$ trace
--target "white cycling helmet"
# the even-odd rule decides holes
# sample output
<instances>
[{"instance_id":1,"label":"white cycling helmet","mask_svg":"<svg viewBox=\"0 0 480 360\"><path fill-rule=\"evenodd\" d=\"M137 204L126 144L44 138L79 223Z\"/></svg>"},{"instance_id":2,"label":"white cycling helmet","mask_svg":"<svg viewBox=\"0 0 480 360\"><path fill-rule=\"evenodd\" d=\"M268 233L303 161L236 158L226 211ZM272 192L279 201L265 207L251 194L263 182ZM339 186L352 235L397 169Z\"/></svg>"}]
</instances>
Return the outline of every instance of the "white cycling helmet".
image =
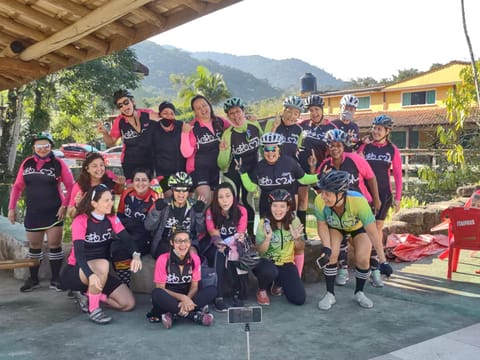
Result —
<instances>
[{"instance_id":1,"label":"white cycling helmet","mask_svg":"<svg viewBox=\"0 0 480 360\"><path fill-rule=\"evenodd\" d=\"M281 145L284 141L284 136L278 133L270 132L266 132L268 133L263 134L261 138L261 144L262 146L267 145Z\"/></svg>"},{"instance_id":2,"label":"white cycling helmet","mask_svg":"<svg viewBox=\"0 0 480 360\"><path fill-rule=\"evenodd\" d=\"M303 112L304 108L304 104L302 99L300 97L296 96L288 96L288 97L284 99L283 106L286 107L291 107L296 109L300 111L301 112Z\"/></svg>"},{"instance_id":3,"label":"white cycling helmet","mask_svg":"<svg viewBox=\"0 0 480 360\"><path fill-rule=\"evenodd\" d=\"M340 102L340 105L343 107L348 106L352 106L356 108L357 108L359 104L359 100L356 96L349 94L343 96Z\"/></svg>"}]
</instances>

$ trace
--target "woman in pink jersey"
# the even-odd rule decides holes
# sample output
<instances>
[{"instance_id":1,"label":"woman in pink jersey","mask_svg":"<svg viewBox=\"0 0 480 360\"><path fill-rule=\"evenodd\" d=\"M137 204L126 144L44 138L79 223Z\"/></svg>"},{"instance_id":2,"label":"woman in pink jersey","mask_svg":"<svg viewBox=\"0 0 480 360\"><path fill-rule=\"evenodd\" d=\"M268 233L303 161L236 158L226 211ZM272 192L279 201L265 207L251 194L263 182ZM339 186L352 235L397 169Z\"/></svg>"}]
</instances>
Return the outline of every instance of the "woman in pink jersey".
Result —
<instances>
[{"instance_id":1,"label":"woman in pink jersey","mask_svg":"<svg viewBox=\"0 0 480 360\"><path fill-rule=\"evenodd\" d=\"M100 305L101 300L114 309L124 311L130 311L135 307L135 301L133 295L129 288L116 277L109 274L110 266L111 241L122 241L130 250L132 257L130 268L134 272L142 269L142 263L134 242L116 215L113 210L113 198L110 190L104 183L94 187L87 192L77 208L78 213L72 224L72 250L68 259L68 264L62 273L62 284L65 289L83 292L87 291L88 301L88 311L90 320L98 324L107 324L113 319L104 313Z\"/></svg>"},{"instance_id":2,"label":"woman in pink jersey","mask_svg":"<svg viewBox=\"0 0 480 360\"><path fill-rule=\"evenodd\" d=\"M43 256L42 247L45 234L47 237L49 250L48 255L52 276L50 284L51 289L61 291L59 279L59 274L64 255L62 248L63 221L65 216L68 199L73 183L73 178L69 169L63 161L55 157L52 150L54 144L51 135L47 133L41 133L34 136L33 141L33 156L27 157L21 164L10 195L8 218L13 225L16 219L16 206L21 194L25 190L26 213L24 221L29 247L28 258L42 261ZM39 265L30 267L30 276L19 291L29 292L40 286L38 275ZM62 182L67 193L66 198L61 187Z\"/></svg>"},{"instance_id":3,"label":"woman in pink jersey","mask_svg":"<svg viewBox=\"0 0 480 360\"><path fill-rule=\"evenodd\" d=\"M81 172L71 191L68 207L68 215L73 217L76 211L76 207L80 202L86 192L87 192L93 187L100 184L104 184L106 185L117 194L122 194L125 182L125 176L116 176L112 171L106 170L104 159L100 153L96 152L88 152L86 158L82 166Z\"/></svg>"},{"instance_id":4,"label":"woman in pink jersey","mask_svg":"<svg viewBox=\"0 0 480 360\"><path fill-rule=\"evenodd\" d=\"M187 172L192 176L193 182L193 187L197 196L205 199L208 207L212 199L213 190L219 183L220 170L217 163L217 159L219 154L219 146L224 130L231 125L228 121L215 115L211 104L203 95L197 95L191 99L191 107L194 112L195 117L188 125L183 127L181 141L181 151L183 156L187 159L186 166Z\"/></svg>"}]
</instances>

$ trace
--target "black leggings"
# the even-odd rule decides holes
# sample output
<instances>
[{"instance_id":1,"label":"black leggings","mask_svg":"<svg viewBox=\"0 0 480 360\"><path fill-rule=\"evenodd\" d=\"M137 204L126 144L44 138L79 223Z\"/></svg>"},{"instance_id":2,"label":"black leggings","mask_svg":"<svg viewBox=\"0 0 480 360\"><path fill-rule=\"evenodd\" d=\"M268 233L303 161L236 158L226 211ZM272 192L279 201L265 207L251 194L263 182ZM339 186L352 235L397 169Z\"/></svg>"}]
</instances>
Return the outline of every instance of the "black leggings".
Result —
<instances>
[{"instance_id":1,"label":"black leggings","mask_svg":"<svg viewBox=\"0 0 480 360\"><path fill-rule=\"evenodd\" d=\"M287 263L280 266L275 265L271 260L265 259L261 259L260 263L253 271L253 272L257 278L260 290L267 290L275 280L276 285L283 287L284 294L289 302L298 305L304 304L306 299L306 292L303 284L301 280L297 269L294 263Z\"/></svg>"},{"instance_id":2,"label":"black leggings","mask_svg":"<svg viewBox=\"0 0 480 360\"><path fill-rule=\"evenodd\" d=\"M168 312L173 314L177 314L179 310L178 303L179 305L179 301L169 294L167 293L166 289L156 288L152 292L152 302L153 306L152 313L155 316L159 317L163 314ZM204 288L200 288L192 300L196 305L196 310L200 310L206 305L212 302L216 295L216 287L212 286L209 286Z\"/></svg>"}]
</instances>

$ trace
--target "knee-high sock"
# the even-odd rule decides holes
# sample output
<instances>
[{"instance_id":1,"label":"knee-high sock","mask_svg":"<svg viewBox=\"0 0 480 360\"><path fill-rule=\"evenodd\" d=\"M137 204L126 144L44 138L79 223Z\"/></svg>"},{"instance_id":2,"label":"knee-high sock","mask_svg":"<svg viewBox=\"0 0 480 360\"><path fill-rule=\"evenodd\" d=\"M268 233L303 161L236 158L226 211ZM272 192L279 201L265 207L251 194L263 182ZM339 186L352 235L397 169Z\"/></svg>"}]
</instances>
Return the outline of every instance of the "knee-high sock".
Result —
<instances>
[{"instance_id":1,"label":"knee-high sock","mask_svg":"<svg viewBox=\"0 0 480 360\"><path fill-rule=\"evenodd\" d=\"M63 260L64 254L61 246L57 248L54 248L49 250L48 257L50 265L51 271L51 279L53 280L57 280L59 279L59 275Z\"/></svg>"},{"instance_id":2,"label":"knee-high sock","mask_svg":"<svg viewBox=\"0 0 480 360\"><path fill-rule=\"evenodd\" d=\"M358 291L363 291L366 280L369 277L370 273L370 269L359 269L357 266L356 268L355 274L356 278L356 282L355 293L360 292Z\"/></svg>"},{"instance_id":3,"label":"knee-high sock","mask_svg":"<svg viewBox=\"0 0 480 360\"><path fill-rule=\"evenodd\" d=\"M96 309L100 307L100 299L102 294L101 293L97 294L94 294L88 293L89 303L89 311L90 313Z\"/></svg>"},{"instance_id":4,"label":"knee-high sock","mask_svg":"<svg viewBox=\"0 0 480 360\"><path fill-rule=\"evenodd\" d=\"M294 261L296 266L299 273L300 278L302 275L303 268L304 264L304 253L300 254L296 254L294 257Z\"/></svg>"},{"instance_id":5,"label":"knee-high sock","mask_svg":"<svg viewBox=\"0 0 480 360\"><path fill-rule=\"evenodd\" d=\"M326 281L326 283L327 291L335 295L334 290L335 280L337 273L337 264L331 264L324 267L323 270Z\"/></svg>"},{"instance_id":6,"label":"knee-high sock","mask_svg":"<svg viewBox=\"0 0 480 360\"><path fill-rule=\"evenodd\" d=\"M29 250L28 255L27 253L28 258L33 259L40 261L43 259L43 254L42 249L35 249L29 248ZM39 265L35 266L31 266L29 270L30 274L30 277L33 281L38 282L39 280L38 276L39 270Z\"/></svg>"}]
</instances>

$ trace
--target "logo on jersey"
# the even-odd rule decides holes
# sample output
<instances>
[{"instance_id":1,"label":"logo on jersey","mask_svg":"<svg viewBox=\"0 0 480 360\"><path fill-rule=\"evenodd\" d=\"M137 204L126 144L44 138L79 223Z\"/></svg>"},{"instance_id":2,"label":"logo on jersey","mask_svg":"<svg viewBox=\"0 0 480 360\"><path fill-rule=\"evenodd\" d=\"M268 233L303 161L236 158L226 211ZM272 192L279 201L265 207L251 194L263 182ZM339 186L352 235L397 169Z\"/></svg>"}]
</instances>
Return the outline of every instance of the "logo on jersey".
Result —
<instances>
[{"instance_id":1,"label":"logo on jersey","mask_svg":"<svg viewBox=\"0 0 480 360\"><path fill-rule=\"evenodd\" d=\"M295 179L290 172L283 172L279 178L273 179L268 176L264 176L259 178L258 181L258 185L261 186L267 186L284 185L288 185L293 183L296 181Z\"/></svg>"},{"instance_id":2,"label":"logo on jersey","mask_svg":"<svg viewBox=\"0 0 480 360\"><path fill-rule=\"evenodd\" d=\"M365 158L368 162L368 160L375 161L380 161L390 163L392 162L392 156L390 153L376 154L372 152L368 152L370 153L365 154Z\"/></svg>"},{"instance_id":3,"label":"logo on jersey","mask_svg":"<svg viewBox=\"0 0 480 360\"><path fill-rule=\"evenodd\" d=\"M48 176L55 177L55 169L41 169L38 171L33 167L25 167L24 172L23 170L23 175L30 175L37 174L44 175Z\"/></svg>"},{"instance_id":4,"label":"logo on jersey","mask_svg":"<svg viewBox=\"0 0 480 360\"><path fill-rule=\"evenodd\" d=\"M258 137L254 137L249 140L248 143L242 143L235 146L232 145L232 154L235 155L240 155L252 150L257 150L260 144L260 140Z\"/></svg>"}]
</instances>

